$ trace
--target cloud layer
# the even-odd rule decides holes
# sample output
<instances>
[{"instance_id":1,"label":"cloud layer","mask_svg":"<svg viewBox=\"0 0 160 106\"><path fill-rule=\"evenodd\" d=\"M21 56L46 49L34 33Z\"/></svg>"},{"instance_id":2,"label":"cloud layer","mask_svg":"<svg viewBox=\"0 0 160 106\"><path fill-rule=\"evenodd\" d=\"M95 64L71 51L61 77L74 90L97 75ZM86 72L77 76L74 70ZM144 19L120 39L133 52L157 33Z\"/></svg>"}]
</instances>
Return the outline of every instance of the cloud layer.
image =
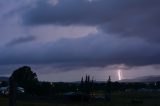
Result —
<instances>
[{"instance_id":1,"label":"cloud layer","mask_svg":"<svg viewBox=\"0 0 160 106\"><path fill-rule=\"evenodd\" d=\"M35 69L43 71L46 73L53 70L64 72L68 72L68 70L83 71L83 69L91 71L91 69L99 70L111 70L103 67L109 67L115 65L119 65L123 64L127 67L142 67L137 71L133 70L138 73L139 70L145 70L145 67L150 67L150 69L157 70L152 67L156 65L159 66L160 62L160 19L160 0L142 0L138 1L132 0L65 0L29 0L25 1L19 0L2 0L0 3L0 33L1 31L0 40L1 38L0 47L0 73L8 73L3 70L9 70L24 65L29 65L34 66ZM47 69L44 67L50 67Z\"/></svg>"},{"instance_id":2,"label":"cloud layer","mask_svg":"<svg viewBox=\"0 0 160 106\"><path fill-rule=\"evenodd\" d=\"M26 45L19 45L15 47L11 47L3 49L0 53L0 60L4 60L0 62L2 64L17 64L24 63L31 64L29 63L37 64L41 64L64 63L69 65L69 64L73 65L75 64L87 66L94 66L98 65L102 66L116 64L124 64L134 66L140 65L159 64L160 62L159 57L160 59L159 53L160 55L160 46L155 44L151 44L140 39L134 38L134 39L129 38L123 39L125 38L119 38L112 36L107 36L103 33L99 33L94 35L81 38L66 39L62 39L58 41L53 43L51 42L49 43L33 45L34 44Z\"/></svg>"},{"instance_id":3,"label":"cloud layer","mask_svg":"<svg viewBox=\"0 0 160 106\"><path fill-rule=\"evenodd\" d=\"M24 19L23 21L25 25L41 25L48 24L69 25L88 25L92 26L93 25L97 26L108 34L109 34L126 37L130 37L134 36L150 41L154 42L159 43L160 39L160 35L159 37L160 31L159 32L160 24L160 20L159 22L160 14L160 1L158 0L151 0L153 1L147 0L136 1L134 0L121 0L123 1L115 0L94 0L90 2L86 0L59 0L59 3L55 6L54 6L50 3L46 1L42 1L38 2L36 7L31 9L23 15Z\"/></svg>"}]
</instances>

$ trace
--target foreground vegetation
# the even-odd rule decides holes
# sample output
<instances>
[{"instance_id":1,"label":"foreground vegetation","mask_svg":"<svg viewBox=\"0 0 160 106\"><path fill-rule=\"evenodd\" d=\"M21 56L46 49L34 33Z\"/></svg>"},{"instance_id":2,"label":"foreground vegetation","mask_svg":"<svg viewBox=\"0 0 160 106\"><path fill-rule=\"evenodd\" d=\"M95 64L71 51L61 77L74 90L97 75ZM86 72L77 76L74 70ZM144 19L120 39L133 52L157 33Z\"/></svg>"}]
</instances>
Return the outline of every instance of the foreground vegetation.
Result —
<instances>
[{"instance_id":1,"label":"foreground vegetation","mask_svg":"<svg viewBox=\"0 0 160 106\"><path fill-rule=\"evenodd\" d=\"M160 93L158 92L130 92L126 93L116 93L112 94L112 98L111 101L99 100L91 100L90 102L86 103L79 102L75 103L71 102L63 102L63 100L58 102L54 101L35 100L33 101L23 100L23 101L18 100L17 102L17 106L160 106ZM0 106L8 106L8 98L6 97L0 97Z\"/></svg>"}]
</instances>

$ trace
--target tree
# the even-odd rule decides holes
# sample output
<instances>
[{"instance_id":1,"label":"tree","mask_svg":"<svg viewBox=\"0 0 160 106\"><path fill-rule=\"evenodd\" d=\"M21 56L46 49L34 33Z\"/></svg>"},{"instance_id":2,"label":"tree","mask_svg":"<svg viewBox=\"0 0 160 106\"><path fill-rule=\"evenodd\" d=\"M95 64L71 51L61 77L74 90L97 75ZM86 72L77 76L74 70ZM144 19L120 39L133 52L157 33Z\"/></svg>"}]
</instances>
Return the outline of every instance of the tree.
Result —
<instances>
[{"instance_id":1,"label":"tree","mask_svg":"<svg viewBox=\"0 0 160 106\"><path fill-rule=\"evenodd\" d=\"M36 73L33 72L29 66L24 66L22 67L21 67L13 72L12 77L14 77L14 79L18 82L16 83L20 83L24 81L38 81L38 79Z\"/></svg>"},{"instance_id":2,"label":"tree","mask_svg":"<svg viewBox=\"0 0 160 106\"><path fill-rule=\"evenodd\" d=\"M38 79L36 73L33 72L29 66L25 66L21 67L19 69L15 70L11 76L16 82L18 86L20 86L24 88L27 93L31 93L31 94L35 93L35 89L36 89L38 83Z\"/></svg>"},{"instance_id":3,"label":"tree","mask_svg":"<svg viewBox=\"0 0 160 106\"><path fill-rule=\"evenodd\" d=\"M110 101L111 99L111 88L112 82L111 81L111 77L109 76L108 80L106 85L107 87L105 95L106 100Z\"/></svg>"},{"instance_id":4,"label":"tree","mask_svg":"<svg viewBox=\"0 0 160 106\"><path fill-rule=\"evenodd\" d=\"M85 94L89 94L92 93L93 89L93 80L90 79L90 75L86 75L85 77L85 81L82 76L81 81L81 88L80 88L82 92L87 93Z\"/></svg>"}]
</instances>

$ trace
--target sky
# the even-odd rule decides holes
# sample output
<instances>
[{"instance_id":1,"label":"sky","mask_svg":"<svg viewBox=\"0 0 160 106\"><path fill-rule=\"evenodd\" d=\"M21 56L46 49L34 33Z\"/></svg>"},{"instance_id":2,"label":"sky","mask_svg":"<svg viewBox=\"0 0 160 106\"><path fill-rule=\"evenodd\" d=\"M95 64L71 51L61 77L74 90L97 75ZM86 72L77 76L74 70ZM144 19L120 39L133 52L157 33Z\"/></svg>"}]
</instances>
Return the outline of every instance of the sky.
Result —
<instances>
[{"instance_id":1,"label":"sky","mask_svg":"<svg viewBox=\"0 0 160 106\"><path fill-rule=\"evenodd\" d=\"M78 81L87 74L93 76L94 80L102 81L106 81L110 75L113 81L118 80L118 70L121 70L122 79L134 78L142 76L155 75L160 75L160 4L160 0L1 0L0 3L0 76L10 76L13 71L22 66L26 65L31 67L33 71L37 73L39 80L44 81Z\"/></svg>"}]
</instances>

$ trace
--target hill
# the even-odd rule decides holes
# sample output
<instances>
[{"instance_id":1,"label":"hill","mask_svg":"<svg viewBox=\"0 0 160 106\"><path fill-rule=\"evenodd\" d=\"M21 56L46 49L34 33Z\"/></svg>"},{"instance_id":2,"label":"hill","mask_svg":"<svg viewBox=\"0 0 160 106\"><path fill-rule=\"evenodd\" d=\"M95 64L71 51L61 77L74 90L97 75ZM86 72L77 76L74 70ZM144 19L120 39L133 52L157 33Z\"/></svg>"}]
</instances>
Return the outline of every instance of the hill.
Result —
<instances>
[{"instance_id":1,"label":"hill","mask_svg":"<svg viewBox=\"0 0 160 106\"><path fill-rule=\"evenodd\" d=\"M152 75L150 76L144 76L131 79L124 79L118 82L155 82L160 81L160 75Z\"/></svg>"},{"instance_id":2,"label":"hill","mask_svg":"<svg viewBox=\"0 0 160 106\"><path fill-rule=\"evenodd\" d=\"M8 81L9 79L9 77L5 77L1 76L3 77L0 76L0 81Z\"/></svg>"}]
</instances>

